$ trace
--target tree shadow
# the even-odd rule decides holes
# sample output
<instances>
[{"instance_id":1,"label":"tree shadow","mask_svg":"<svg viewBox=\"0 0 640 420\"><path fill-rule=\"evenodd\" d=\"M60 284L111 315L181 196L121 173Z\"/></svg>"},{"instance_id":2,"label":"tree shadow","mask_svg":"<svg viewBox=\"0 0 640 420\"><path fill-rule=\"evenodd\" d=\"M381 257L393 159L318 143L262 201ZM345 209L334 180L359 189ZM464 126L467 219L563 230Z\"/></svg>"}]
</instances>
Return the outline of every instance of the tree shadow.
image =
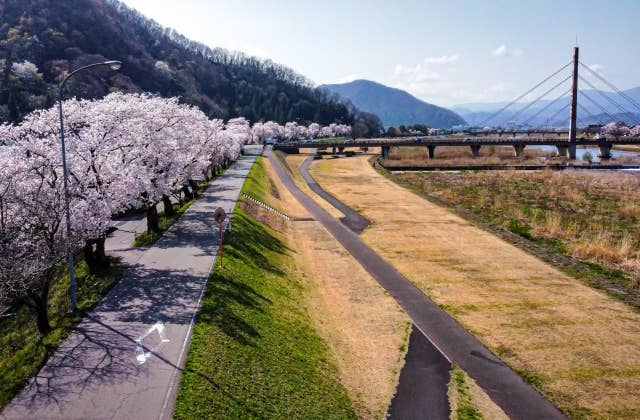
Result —
<instances>
[{"instance_id":1,"label":"tree shadow","mask_svg":"<svg viewBox=\"0 0 640 420\"><path fill-rule=\"evenodd\" d=\"M274 274L281 275L285 274L278 264L264 254L270 252L285 255L293 250L286 245L264 226L252 220L242 212L237 212L233 220L233 230L228 239L229 246L225 251L226 254L243 261L246 264L254 268ZM240 231L242 234L234 234L235 231Z\"/></svg>"},{"instance_id":2,"label":"tree shadow","mask_svg":"<svg viewBox=\"0 0 640 420\"><path fill-rule=\"evenodd\" d=\"M214 273L208 285L206 297L198 316L198 321L216 325L223 333L244 345L252 345L254 340L261 337L259 332L248 322L244 319L241 313L247 310L265 313L263 306L271 304L271 300L258 293L249 286L233 279L231 276L220 273ZM239 305L242 309L238 310Z\"/></svg>"}]
</instances>

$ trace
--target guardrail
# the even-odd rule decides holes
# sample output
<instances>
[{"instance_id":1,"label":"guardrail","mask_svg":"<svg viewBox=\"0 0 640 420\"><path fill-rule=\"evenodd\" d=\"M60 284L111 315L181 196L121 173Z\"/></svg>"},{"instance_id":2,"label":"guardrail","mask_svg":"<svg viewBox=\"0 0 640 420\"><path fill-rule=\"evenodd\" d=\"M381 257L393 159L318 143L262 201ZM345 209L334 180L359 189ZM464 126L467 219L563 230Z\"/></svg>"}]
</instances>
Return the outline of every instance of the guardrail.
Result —
<instances>
[{"instance_id":1,"label":"guardrail","mask_svg":"<svg viewBox=\"0 0 640 420\"><path fill-rule=\"evenodd\" d=\"M291 220L291 217L274 208L263 202L245 193L242 193L243 197L273 213L286 220L289 221Z\"/></svg>"}]
</instances>

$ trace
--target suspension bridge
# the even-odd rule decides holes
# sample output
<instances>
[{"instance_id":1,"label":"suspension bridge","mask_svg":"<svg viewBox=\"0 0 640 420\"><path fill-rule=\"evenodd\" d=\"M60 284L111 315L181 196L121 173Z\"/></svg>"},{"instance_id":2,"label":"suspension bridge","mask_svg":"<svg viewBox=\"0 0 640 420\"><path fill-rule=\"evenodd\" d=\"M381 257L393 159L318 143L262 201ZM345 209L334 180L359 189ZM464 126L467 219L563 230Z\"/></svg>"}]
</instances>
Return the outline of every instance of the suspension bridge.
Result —
<instances>
[{"instance_id":1,"label":"suspension bridge","mask_svg":"<svg viewBox=\"0 0 640 420\"><path fill-rule=\"evenodd\" d=\"M291 153L296 153L305 148L332 148L334 153L343 153L346 147L381 147L382 158L388 158L390 147L411 146L424 146L428 148L429 158L434 158L437 146L469 146L473 156L479 156L481 146L513 146L516 156L521 155L527 145L539 145L556 146L559 155L572 159L576 159L576 146L581 145L599 146L601 159L610 159L613 145L640 145L640 137L624 136L609 134L591 136L588 131L579 134L578 123L579 112L583 121L597 122L601 125L618 120L621 115L634 125L640 125L640 104L593 69L579 60L579 47L574 47L572 60L546 77L522 94L486 118L474 129L463 130L462 134L410 137L390 139L359 139L347 142L337 142L325 141L321 143L298 141L278 144L273 147ZM568 130L533 129L530 124L542 118L552 122L568 109ZM506 116L510 121L506 130L495 130L487 125L504 120ZM597 88L590 78L595 78L612 91L607 93ZM524 104L520 102L531 95L536 95L534 100ZM580 81L590 88L588 92L579 88ZM580 69L586 70L589 78L583 76L579 73ZM617 110L616 115L610 113L611 105ZM595 114L588 108L600 110L600 114ZM589 107L582 104L582 98L589 103Z\"/></svg>"}]
</instances>

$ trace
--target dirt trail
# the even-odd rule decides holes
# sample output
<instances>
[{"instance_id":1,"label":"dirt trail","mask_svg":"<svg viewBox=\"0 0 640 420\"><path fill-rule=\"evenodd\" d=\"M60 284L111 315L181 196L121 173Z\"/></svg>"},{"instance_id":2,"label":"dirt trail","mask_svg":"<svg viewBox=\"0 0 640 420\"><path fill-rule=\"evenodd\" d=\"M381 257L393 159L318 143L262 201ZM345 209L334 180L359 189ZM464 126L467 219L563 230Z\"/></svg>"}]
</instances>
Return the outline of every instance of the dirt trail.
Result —
<instances>
[{"instance_id":1,"label":"dirt trail","mask_svg":"<svg viewBox=\"0 0 640 420\"><path fill-rule=\"evenodd\" d=\"M429 202L386 179L373 170L364 157L317 161L311 167L311 173L319 184L350 206L358 210L374 224L361 235L362 239L439 304L447 310L497 354L547 394L569 414L621 418L640 418L640 315L624 305L566 275L519 249L484 231L446 210Z\"/></svg>"}]
</instances>

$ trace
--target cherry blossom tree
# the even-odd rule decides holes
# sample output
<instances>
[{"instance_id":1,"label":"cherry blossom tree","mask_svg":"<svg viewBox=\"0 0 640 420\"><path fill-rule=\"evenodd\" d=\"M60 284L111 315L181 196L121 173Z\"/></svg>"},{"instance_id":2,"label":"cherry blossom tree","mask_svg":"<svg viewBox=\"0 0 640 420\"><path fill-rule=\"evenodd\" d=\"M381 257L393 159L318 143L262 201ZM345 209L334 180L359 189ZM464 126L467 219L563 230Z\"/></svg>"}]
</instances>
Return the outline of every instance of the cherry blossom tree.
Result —
<instances>
[{"instance_id":1,"label":"cherry blossom tree","mask_svg":"<svg viewBox=\"0 0 640 420\"><path fill-rule=\"evenodd\" d=\"M63 103L69 181L71 224L71 238L66 237L63 177L61 166L58 113L56 108L34 112L16 126L0 125L0 306L25 304L34 309L37 315L39 330L45 335L50 329L47 309L49 291L55 267L64 261L67 240L76 249L83 249L85 258L91 269L107 262L104 247L105 238L112 227L112 216L139 207L147 212L148 231L159 230L157 204L163 202L166 214L174 210L170 196L193 196L199 179L207 179L240 156L244 144L261 141L268 138L299 138L318 135L331 136L349 134L352 127L338 124L321 127L314 122L308 127L290 122L282 126L272 121L250 125L245 118L235 118L225 123L217 119L211 120L197 108L179 103L178 98L163 98L146 94L113 93L100 100L68 100ZM34 70L25 64L25 72Z\"/></svg>"},{"instance_id":2,"label":"cherry blossom tree","mask_svg":"<svg viewBox=\"0 0 640 420\"><path fill-rule=\"evenodd\" d=\"M627 135L630 133L630 129L622 122L620 121L618 122L614 122L607 124L602 128L601 133L607 135L611 135L617 138L621 136Z\"/></svg>"}]
</instances>

